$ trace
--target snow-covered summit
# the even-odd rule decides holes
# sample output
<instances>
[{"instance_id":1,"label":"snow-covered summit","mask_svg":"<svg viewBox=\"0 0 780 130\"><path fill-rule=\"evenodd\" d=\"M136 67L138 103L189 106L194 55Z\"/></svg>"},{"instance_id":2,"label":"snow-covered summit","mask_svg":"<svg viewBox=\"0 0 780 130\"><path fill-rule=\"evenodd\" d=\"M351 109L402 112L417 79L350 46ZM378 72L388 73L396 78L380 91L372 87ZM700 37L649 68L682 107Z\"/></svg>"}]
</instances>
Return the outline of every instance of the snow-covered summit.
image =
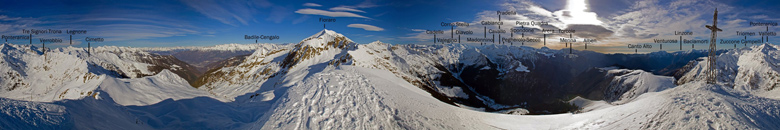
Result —
<instances>
[{"instance_id":1,"label":"snow-covered summit","mask_svg":"<svg viewBox=\"0 0 780 130\"><path fill-rule=\"evenodd\" d=\"M374 41L368 44L388 44L383 42L382 42L378 40L376 41Z\"/></svg>"},{"instance_id":2,"label":"snow-covered summit","mask_svg":"<svg viewBox=\"0 0 780 130\"><path fill-rule=\"evenodd\" d=\"M751 91L760 92L776 90L776 88L780 87L780 52L777 45L766 43L743 48L730 50L728 52L718 55L716 61L717 66L716 71L718 75L717 79L719 83L728 86L732 86L736 89L746 91ZM705 71L709 66L708 59L704 58L704 60L698 62L694 62L691 69L677 81L677 84L682 84L705 79L706 71Z\"/></svg>"},{"instance_id":3,"label":"snow-covered summit","mask_svg":"<svg viewBox=\"0 0 780 130\"><path fill-rule=\"evenodd\" d=\"M350 56L346 55L344 50L351 50L357 48L357 44L348 38L343 35L331 30L325 29L303 40L298 44L289 52L289 56L287 56L281 66L288 68L294 66L299 63L308 59L314 59L311 63L317 63L323 61L329 61L335 58L342 57L348 60ZM337 55L339 57L333 57ZM321 57L319 58L313 58L315 57Z\"/></svg>"},{"instance_id":4,"label":"snow-covered summit","mask_svg":"<svg viewBox=\"0 0 780 130\"><path fill-rule=\"evenodd\" d=\"M334 44L336 45L340 44L355 43L350 39L341 34L331 30L323 29L323 30L301 41L300 45L303 46L310 46L316 48L322 48L327 46L328 45Z\"/></svg>"},{"instance_id":5,"label":"snow-covered summit","mask_svg":"<svg viewBox=\"0 0 780 130\"><path fill-rule=\"evenodd\" d=\"M242 60L238 60L235 65L225 66L215 69L205 74L197 82L204 85L201 88L223 98L235 100L239 96L252 92L261 91L257 86L262 86L264 82L269 82L272 78L285 75L305 75L309 73L311 68L322 68L326 64L341 63L352 58L346 51L357 48L357 43L355 43L343 35L331 30L323 30L308 38L304 39L299 43L294 45L285 45L262 48L257 50L252 54ZM297 78L289 82L301 80L302 76L291 76Z\"/></svg>"}]
</instances>

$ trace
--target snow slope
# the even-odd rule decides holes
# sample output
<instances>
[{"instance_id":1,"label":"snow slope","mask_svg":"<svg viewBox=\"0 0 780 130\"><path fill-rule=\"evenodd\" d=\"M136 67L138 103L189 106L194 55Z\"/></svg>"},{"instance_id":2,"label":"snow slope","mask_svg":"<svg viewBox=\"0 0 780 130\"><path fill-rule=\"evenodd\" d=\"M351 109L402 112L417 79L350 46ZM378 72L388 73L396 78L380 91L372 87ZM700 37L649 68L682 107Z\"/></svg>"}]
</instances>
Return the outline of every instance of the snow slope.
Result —
<instances>
[{"instance_id":1,"label":"snow slope","mask_svg":"<svg viewBox=\"0 0 780 130\"><path fill-rule=\"evenodd\" d=\"M298 85L291 87L287 94L282 97L266 115L264 125L254 125L248 128L262 127L266 129L337 129L341 128L390 129L422 128L441 129L483 129L488 128L511 129L711 129L763 129L780 127L775 122L780 121L780 101L754 96L747 96L742 92L718 85L708 85L701 82L690 83L658 92L647 93L639 96L634 100L620 105L598 105L590 111L578 114L562 114L535 116L498 114L467 110L443 103L429 96L424 92L398 78L385 77L391 73L386 71L359 67L342 66L337 69L330 68L316 74L314 78L309 78Z\"/></svg>"},{"instance_id":2,"label":"snow slope","mask_svg":"<svg viewBox=\"0 0 780 130\"><path fill-rule=\"evenodd\" d=\"M431 97L425 92L399 78L386 76L391 75L388 71L348 66L342 66L337 69L330 68L315 74L298 85L292 87L274 106L266 115L264 124L250 127L250 129L261 126L265 129L411 129L418 128L441 129L468 129L489 128L482 122L474 122L475 118L468 118L470 114L476 114L480 112L462 109L439 101Z\"/></svg>"},{"instance_id":3,"label":"snow slope","mask_svg":"<svg viewBox=\"0 0 780 130\"><path fill-rule=\"evenodd\" d=\"M719 85L710 85L699 82L690 83L673 88L659 88L674 83L666 77L654 77L642 71L634 71L624 76L641 83L631 90L649 92L635 97L632 101L619 105L608 105L604 103L591 103L590 111L578 114L563 114L536 116L510 115L472 111L455 107L439 102L407 83L399 83L402 79L385 77L391 73L385 71L356 67L342 66L338 69L328 70L315 74L315 78L304 80L303 85L291 87L287 95L283 96L268 115L270 120L264 124L264 128L279 129L301 129L378 128L398 129L409 128L454 129L481 129L488 128L511 129L763 129L780 128L775 122L780 121L780 101L754 96ZM659 85L653 87L650 82Z\"/></svg>"},{"instance_id":4,"label":"snow slope","mask_svg":"<svg viewBox=\"0 0 780 130\"><path fill-rule=\"evenodd\" d=\"M137 124L137 120L126 108L126 107L115 105L109 97L104 94L95 96L104 96L99 99L91 98L85 98L77 100L63 100L50 103L23 101L10 99L0 98L0 105L3 111L0 114L0 129L129 129L153 129L146 125Z\"/></svg>"},{"instance_id":5,"label":"snow slope","mask_svg":"<svg viewBox=\"0 0 780 130\"><path fill-rule=\"evenodd\" d=\"M432 45L393 45L377 41L367 44L362 44L356 49L349 52L353 60L353 65L363 67L387 70L399 77L427 91L439 99L443 101L470 107L483 108L489 111L494 111L519 107L538 106L534 113L545 113L543 109L551 104L538 98L557 98L574 95L566 92L571 87L590 87L568 82L590 68L614 65L626 65L620 67L656 69L660 70L644 75L672 71L677 68L675 61L683 61L688 62L685 57L692 57L703 52L699 51L676 52L672 53L660 52L643 55L604 54L587 51L576 51L570 55L568 50L553 50L546 48L538 49L520 46L492 45L475 46L460 44ZM674 80L668 77L664 80ZM659 69L672 69L662 71Z\"/></svg>"},{"instance_id":6,"label":"snow slope","mask_svg":"<svg viewBox=\"0 0 780 130\"><path fill-rule=\"evenodd\" d=\"M271 78L281 69L280 64L281 59L288 54L283 53L286 49L279 48L275 50L259 49L249 56L240 64L233 66L227 66L213 70L213 71L205 74L198 81L206 84L198 88L207 91L215 96L230 99L247 93L256 91L266 79Z\"/></svg>"},{"instance_id":7,"label":"snow slope","mask_svg":"<svg viewBox=\"0 0 780 130\"><path fill-rule=\"evenodd\" d=\"M519 129L771 129L780 128L776 122L780 121L780 101L749 95L742 92L732 90L728 87L717 85L709 85L698 81L655 93L643 94L633 101L625 104L599 109L579 114L565 114L538 116L521 116L501 115L494 118L487 118L484 122L493 122L496 127Z\"/></svg>"},{"instance_id":8,"label":"snow slope","mask_svg":"<svg viewBox=\"0 0 780 130\"><path fill-rule=\"evenodd\" d=\"M39 48L29 45L17 45L8 43L4 43L0 48L0 55L3 59L0 63L0 72L5 73L1 77L2 90L0 90L0 97L20 100L50 102L66 99L79 99L86 96L93 96L97 93L93 91L105 80L109 79L129 77L130 78L139 78L144 76L158 74L153 70L160 69L170 69L174 71L183 70L183 66L180 66L175 63L168 62L169 58L155 55L134 48L106 46L92 48L92 52L88 53L86 48L66 47L43 51ZM174 80L164 79L166 83Z\"/></svg>"},{"instance_id":9,"label":"snow slope","mask_svg":"<svg viewBox=\"0 0 780 130\"><path fill-rule=\"evenodd\" d=\"M93 69L94 65L84 59L80 58L81 55L73 55L68 52L53 51L45 54L44 56L38 47L27 45L17 45L6 43L0 46L1 51L0 55L3 59L0 63L0 70L3 74L0 83L3 87L0 91L0 97L22 100L50 102L65 99L77 99L86 96L91 96L92 92L102 80L106 78L105 74L110 74L110 72L103 69Z\"/></svg>"},{"instance_id":10,"label":"snow slope","mask_svg":"<svg viewBox=\"0 0 780 130\"><path fill-rule=\"evenodd\" d=\"M177 100L184 99L188 99L201 96L204 97L212 96L205 91L202 91L192 87L183 79L179 77L175 74L167 70L164 70L156 75L141 78L129 79L110 78L101 82L99 89L110 94L116 103L127 106L132 105L149 105L157 103L163 100L170 99ZM219 100L222 98L214 98Z\"/></svg>"},{"instance_id":11,"label":"snow slope","mask_svg":"<svg viewBox=\"0 0 780 130\"><path fill-rule=\"evenodd\" d=\"M709 85L699 82L686 84L660 92L643 94L633 101L622 105L610 106L579 114L564 114L533 116L523 115L511 115L473 111L456 107L439 101L431 97L425 92L398 78L386 77L390 72L380 70L346 66L333 67L315 74L317 77L307 79L300 84L291 87L287 93L280 97L267 113L255 122L238 126L247 129L294 129L299 128L304 129L371 128L402 129L424 128L439 129L488 129L492 128L505 129L709 129L768 129L780 127L775 122L780 121L780 101L776 100L747 95L743 92L731 90L727 87L716 85ZM41 116L51 116L56 118L31 118L35 119L52 119L56 127L66 125L70 122L78 122L87 119L58 121L56 119L73 115L53 112L38 115ZM44 104L27 104L23 102L3 100L3 106L24 107L52 107L55 112L57 107ZM175 125L173 126L159 126L154 128L180 128L184 126ZM204 128L216 129L227 128L213 126ZM11 115L25 115L18 112L11 112ZM45 122L42 120L33 120L29 122ZM92 125L101 125L100 121ZM176 117L185 115L168 115ZM218 111L232 111L223 109ZM61 117L56 115L66 115Z\"/></svg>"},{"instance_id":12,"label":"snow slope","mask_svg":"<svg viewBox=\"0 0 780 130\"><path fill-rule=\"evenodd\" d=\"M606 100L614 104L621 104L627 102L636 98L642 94L650 92L657 92L665 90L671 88L675 87L673 77L661 76L654 75L648 72L640 70L615 69L608 71L608 77L612 77L612 81L607 88L605 95Z\"/></svg>"},{"instance_id":13,"label":"snow slope","mask_svg":"<svg viewBox=\"0 0 780 130\"><path fill-rule=\"evenodd\" d=\"M543 54L539 53L554 53L543 51L532 51L531 48L519 48L503 46L472 46L455 44L445 45L433 45L429 46L417 45L393 45L377 41L367 44L362 44L356 49L349 52L353 60L353 65L362 67L386 70L414 85L424 89L430 89L427 91L435 96L439 95L450 99L445 99L438 97L440 100L451 100L455 99L454 103L458 103L479 102L479 104L486 104L495 108L506 108L511 106L498 104L488 97L475 93L473 89L458 79L463 71L468 67L475 66L488 66L489 64L496 63L495 69L499 71L501 75L508 72L529 72L527 65L533 65L533 63L520 62L523 60L532 60L537 58ZM464 99L469 101L458 101L458 99Z\"/></svg>"},{"instance_id":14,"label":"snow slope","mask_svg":"<svg viewBox=\"0 0 780 130\"><path fill-rule=\"evenodd\" d=\"M292 86L264 117L266 122L262 125L255 125L249 128L295 129L346 128L396 128L475 129L495 128L502 129L765 129L780 128L775 122L780 121L780 101L750 94L721 85L709 85L699 81L692 82L675 87L672 77L658 76L639 70L614 70L609 73L616 74L613 87L625 92L619 95L621 103L610 105L596 101L586 105L584 113L529 116L523 115L511 115L481 112L458 108L435 100L412 85L397 82L406 79L389 77L381 75L404 75L391 71L365 68L382 68L392 70L399 64L386 64L393 59L403 61L392 57L401 53L385 53L380 50L402 50L397 48L378 46L382 43L375 42L350 52L357 67L343 65L335 69L329 67ZM359 52L374 53L371 55L357 55ZM388 58L372 58L364 56L390 57ZM363 50L363 47L374 49ZM372 125L364 124L373 121Z\"/></svg>"},{"instance_id":15,"label":"snow slope","mask_svg":"<svg viewBox=\"0 0 780 130\"><path fill-rule=\"evenodd\" d=\"M0 126L2 126L6 129L56 129L58 128L63 129L71 126L72 124L65 123L69 114L65 111L66 107L52 104L32 102L16 101L8 99L0 98L0 108L2 115L0 119Z\"/></svg>"},{"instance_id":16,"label":"snow slope","mask_svg":"<svg viewBox=\"0 0 780 130\"><path fill-rule=\"evenodd\" d=\"M328 65L339 64L342 60L350 57L346 53L347 50L356 48L356 44L342 35L330 30L323 30L295 45L279 46L272 48L265 48L259 49L249 56L240 64L233 66L226 66L215 70L204 75L200 80L206 83L201 88L218 97L235 100L236 97L250 93L259 93L271 91L271 89L263 89L259 86L269 86L274 87L290 85L280 83L295 83L302 80L312 71L316 72ZM270 79L275 81L268 82ZM287 75L296 75L294 76L285 76ZM286 78L279 78L281 76Z\"/></svg>"}]
</instances>

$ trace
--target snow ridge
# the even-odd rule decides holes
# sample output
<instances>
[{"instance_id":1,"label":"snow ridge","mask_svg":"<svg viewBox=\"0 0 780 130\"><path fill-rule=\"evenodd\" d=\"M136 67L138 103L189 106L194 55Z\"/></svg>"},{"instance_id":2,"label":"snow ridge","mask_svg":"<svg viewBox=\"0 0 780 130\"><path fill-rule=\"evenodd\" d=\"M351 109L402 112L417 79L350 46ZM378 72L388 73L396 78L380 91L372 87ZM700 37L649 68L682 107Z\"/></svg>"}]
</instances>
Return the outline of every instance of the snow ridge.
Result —
<instances>
[{"instance_id":1,"label":"snow ridge","mask_svg":"<svg viewBox=\"0 0 780 130\"><path fill-rule=\"evenodd\" d=\"M766 44L757 45L745 48L730 50L728 52L718 55L716 63L718 66L716 70L718 74L717 80L720 83L727 86L732 86L736 89L744 91L750 91L759 93L776 90L776 88L780 87L780 63L780 51L777 50L778 46L773 44L765 43ZM700 61L687 73L680 78L677 82L677 84L683 84L704 79L705 73L705 68L708 68L707 60L705 57L704 60Z\"/></svg>"},{"instance_id":2,"label":"snow ridge","mask_svg":"<svg viewBox=\"0 0 780 130\"><path fill-rule=\"evenodd\" d=\"M157 74L157 75L133 79L125 79L111 78L103 81L100 85L100 90L104 91L110 94L116 103L127 106L132 105L150 105L168 99L178 100L181 99L190 99L196 97L208 97L212 96L205 91L199 90L190 86L185 80L172 72L166 69ZM220 100L222 98L214 98Z\"/></svg>"},{"instance_id":3,"label":"snow ridge","mask_svg":"<svg viewBox=\"0 0 780 130\"><path fill-rule=\"evenodd\" d=\"M613 77L612 81L609 85L605 94L606 100L614 104L622 104L630 101L645 93L662 91L671 88L675 87L673 77L661 76L654 75L648 72L640 70L614 69L616 70L609 70L607 77Z\"/></svg>"},{"instance_id":4,"label":"snow ridge","mask_svg":"<svg viewBox=\"0 0 780 130\"><path fill-rule=\"evenodd\" d=\"M108 46L94 47L91 52L87 53L87 48L81 48L69 47L46 50L45 54L39 48L29 45L17 45L9 43L5 43L1 46L2 50L0 65L0 72L8 75L2 75L0 97L5 98L20 100L44 102L50 102L68 99L79 99L90 96L95 97L98 86L117 86L103 84L107 80L121 80L117 78L138 78L149 75L154 75L157 73L149 69L153 67L161 67L148 62L157 62L153 60L159 57L136 48ZM164 78L159 81L181 83L175 78ZM165 69L162 75L167 75L174 74ZM169 69L182 69L174 64ZM168 94L157 96L162 99L166 99Z\"/></svg>"}]
</instances>

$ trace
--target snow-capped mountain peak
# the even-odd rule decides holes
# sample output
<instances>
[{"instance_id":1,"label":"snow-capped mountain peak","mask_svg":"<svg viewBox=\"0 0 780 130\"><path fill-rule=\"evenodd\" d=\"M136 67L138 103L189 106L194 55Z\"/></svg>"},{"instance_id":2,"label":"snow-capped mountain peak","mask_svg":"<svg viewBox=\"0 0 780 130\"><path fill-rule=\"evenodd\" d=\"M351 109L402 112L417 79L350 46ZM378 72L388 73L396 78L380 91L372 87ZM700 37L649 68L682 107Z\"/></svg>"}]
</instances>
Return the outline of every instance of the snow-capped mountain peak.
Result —
<instances>
[{"instance_id":1,"label":"snow-capped mountain peak","mask_svg":"<svg viewBox=\"0 0 780 130\"><path fill-rule=\"evenodd\" d=\"M318 63L322 61L328 61L332 59L340 57L343 59L349 59L350 55L344 55L347 53L343 50L351 50L357 48L357 44L348 38L343 35L331 30L325 29L310 37L303 40L292 49L281 65L288 68L294 66L300 62L309 59L314 59L318 60L311 63ZM313 57L324 56L321 58L315 58Z\"/></svg>"},{"instance_id":2,"label":"snow-capped mountain peak","mask_svg":"<svg viewBox=\"0 0 780 130\"><path fill-rule=\"evenodd\" d=\"M317 38L334 37L343 37L345 36L332 30L324 29L319 32L307 38L308 39Z\"/></svg>"},{"instance_id":3,"label":"snow-capped mountain peak","mask_svg":"<svg viewBox=\"0 0 780 130\"><path fill-rule=\"evenodd\" d=\"M330 44L334 44L333 43L330 42L336 42L335 44L344 43L354 43L351 39L347 38L343 35L334 31L325 29L323 29L323 30L303 40L299 43L302 46L310 46L316 48L321 48L325 47Z\"/></svg>"},{"instance_id":4,"label":"snow-capped mountain peak","mask_svg":"<svg viewBox=\"0 0 780 130\"><path fill-rule=\"evenodd\" d=\"M716 71L718 74L717 80L722 84L728 86L732 86L736 89L747 91L761 92L770 91L780 86L780 63L780 52L778 50L776 45L765 43L766 44L756 45L746 48L730 50L717 56L716 62L717 66ZM679 79L678 78L677 84L682 84L696 80L703 80L706 73L706 68L708 68L707 60L703 60L698 62L691 70Z\"/></svg>"},{"instance_id":5,"label":"snow-capped mountain peak","mask_svg":"<svg viewBox=\"0 0 780 130\"><path fill-rule=\"evenodd\" d=\"M368 44L387 44L383 42L382 42L378 40L370 43Z\"/></svg>"},{"instance_id":6,"label":"snow-capped mountain peak","mask_svg":"<svg viewBox=\"0 0 780 130\"><path fill-rule=\"evenodd\" d=\"M771 51L777 51L777 48L779 48L775 45L767 43L762 44L757 46L750 47L754 50L760 51L765 53L769 53Z\"/></svg>"},{"instance_id":7,"label":"snow-capped mountain peak","mask_svg":"<svg viewBox=\"0 0 780 130\"><path fill-rule=\"evenodd\" d=\"M248 92L258 91L256 85L276 77L286 75L305 75L309 73L309 68L314 66L317 68L327 65L346 63L351 60L352 56L347 53L347 51L356 49L358 45L343 35L331 30L323 30L305 39L293 46L283 45L277 47L257 50L252 54L232 65L223 66L205 74L199 79L199 83L204 85L202 88L224 98L233 99ZM301 78L303 76L292 76ZM235 91L237 90L247 90L245 91ZM296 81L301 79L294 79Z\"/></svg>"}]
</instances>

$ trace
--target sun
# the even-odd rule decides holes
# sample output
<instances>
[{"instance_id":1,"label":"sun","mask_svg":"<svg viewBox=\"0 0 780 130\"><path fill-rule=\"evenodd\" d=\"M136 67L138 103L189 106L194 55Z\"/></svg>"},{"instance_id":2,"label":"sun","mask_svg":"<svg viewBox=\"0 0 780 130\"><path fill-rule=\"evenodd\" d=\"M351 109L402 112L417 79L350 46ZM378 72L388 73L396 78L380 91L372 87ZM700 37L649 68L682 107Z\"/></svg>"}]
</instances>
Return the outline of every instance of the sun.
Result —
<instances>
[{"instance_id":1,"label":"sun","mask_svg":"<svg viewBox=\"0 0 780 130\"><path fill-rule=\"evenodd\" d=\"M598 18L597 14L593 12L586 12L588 8L587 0L567 0L567 4L565 9L554 12L555 17L557 18L567 26L573 24L581 24L596 25L600 25L603 23Z\"/></svg>"},{"instance_id":2,"label":"sun","mask_svg":"<svg viewBox=\"0 0 780 130\"><path fill-rule=\"evenodd\" d=\"M568 10L575 11L580 11L584 12L587 8L586 0L568 0L567 2L567 6L566 6Z\"/></svg>"}]
</instances>

